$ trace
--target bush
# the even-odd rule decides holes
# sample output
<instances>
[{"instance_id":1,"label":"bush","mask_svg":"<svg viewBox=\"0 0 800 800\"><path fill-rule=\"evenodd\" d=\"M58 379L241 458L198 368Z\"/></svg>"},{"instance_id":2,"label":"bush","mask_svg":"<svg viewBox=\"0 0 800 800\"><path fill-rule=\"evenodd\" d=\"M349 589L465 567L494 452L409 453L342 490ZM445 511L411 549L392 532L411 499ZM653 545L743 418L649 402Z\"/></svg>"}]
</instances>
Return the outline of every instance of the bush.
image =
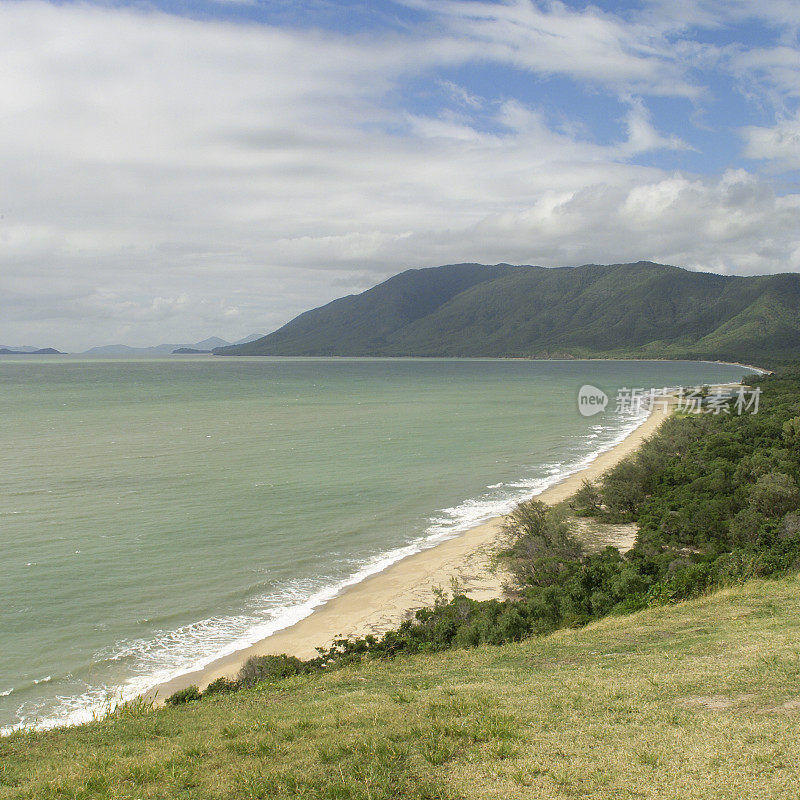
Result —
<instances>
[{"instance_id":1,"label":"bush","mask_svg":"<svg viewBox=\"0 0 800 800\"><path fill-rule=\"evenodd\" d=\"M783 520L779 535L783 539L800 538L800 512L794 512L787 515Z\"/></svg>"},{"instance_id":2,"label":"bush","mask_svg":"<svg viewBox=\"0 0 800 800\"><path fill-rule=\"evenodd\" d=\"M228 694L239 690L241 686L238 682L225 677L219 677L208 685L201 695L204 697L222 694Z\"/></svg>"},{"instance_id":3,"label":"bush","mask_svg":"<svg viewBox=\"0 0 800 800\"><path fill-rule=\"evenodd\" d=\"M280 655L272 655L256 656L249 658L238 674L237 679L239 685L246 688L251 687L261 682L279 680L306 672L308 668L304 662L295 657L282 654Z\"/></svg>"},{"instance_id":4,"label":"bush","mask_svg":"<svg viewBox=\"0 0 800 800\"><path fill-rule=\"evenodd\" d=\"M800 442L800 417L794 417L783 424L782 429L782 433L785 440L792 446L797 446Z\"/></svg>"},{"instance_id":5,"label":"bush","mask_svg":"<svg viewBox=\"0 0 800 800\"><path fill-rule=\"evenodd\" d=\"M193 685L177 691L165 700L166 704L173 706L181 705L196 701L201 699L201 694L197 686Z\"/></svg>"},{"instance_id":6,"label":"bush","mask_svg":"<svg viewBox=\"0 0 800 800\"><path fill-rule=\"evenodd\" d=\"M733 518L730 523L730 540L733 545L740 548L747 547L755 545L762 530L767 520L765 516L753 507L748 507L738 512Z\"/></svg>"}]
</instances>

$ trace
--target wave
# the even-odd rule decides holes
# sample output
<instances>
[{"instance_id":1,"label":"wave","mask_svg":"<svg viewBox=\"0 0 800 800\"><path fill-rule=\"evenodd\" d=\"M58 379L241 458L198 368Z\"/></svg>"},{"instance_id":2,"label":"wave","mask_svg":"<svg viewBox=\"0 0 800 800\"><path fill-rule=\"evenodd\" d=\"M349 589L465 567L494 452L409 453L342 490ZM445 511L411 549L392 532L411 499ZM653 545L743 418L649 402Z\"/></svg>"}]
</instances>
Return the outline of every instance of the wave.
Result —
<instances>
[{"instance_id":1,"label":"wave","mask_svg":"<svg viewBox=\"0 0 800 800\"><path fill-rule=\"evenodd\" d=\"M566 459L533 466L534 475L488 485L483 492L454 506L440 510L430 517L422 534L403 545L374 555L365 561L352 564L353 570L346 578L297 581L285 586L281 590L254 598L244 612L236 616L213 616L175 629L158 631L153 637L121 642L95 654L92 669L113 666L135 673L120 685L92 685L72 675L44 678L58 691L56 699L24 702L17 711L18 723L0 730L1 735L20 728L45 729L88 722L174 678L203 668L219 659L250 646L276 632L294 625L346 589L384 570L401 559L432 547L488 520L509 512L521 501L537 495L588 465L597 457L617 445L646 420L647 410L638 415L614 417L608 424L591 426L589 433L576 439ZM74 689L71 694L61 693L60 684L68 684Z\"/></svg>"},{"instance_id":2,"label":"wave","mask_svg":"<svg viewBox=\"0 0 800 800\"><path fill-rule=\"evenodd\" d=\"M537 496L551 487L586 467L599 456L619 444L648 418L648 412L644 411L632 419L627 415L628 425L592 425L592 432L578 439L573 451L584 452L586 443L597 443L592 450L571 461L552 462L539 467L545 474L515 481L488 485L485 492L478 497L468 499L456 506L442 510L431 521L431 525L427 530L427 541L434 544L498 516L506 514L522 501Z\"/></svg>"}]
</instances>

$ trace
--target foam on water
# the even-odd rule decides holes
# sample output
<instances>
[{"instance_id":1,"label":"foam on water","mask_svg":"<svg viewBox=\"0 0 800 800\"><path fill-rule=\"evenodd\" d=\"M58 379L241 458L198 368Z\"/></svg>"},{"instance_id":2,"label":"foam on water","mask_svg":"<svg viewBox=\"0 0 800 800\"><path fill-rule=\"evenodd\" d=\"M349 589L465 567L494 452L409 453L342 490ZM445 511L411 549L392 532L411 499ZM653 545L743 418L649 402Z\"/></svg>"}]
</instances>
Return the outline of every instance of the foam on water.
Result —
<instances>
[{"instance_id":1,"label":"foam on water","mask_svg":"<svg viewBox=\"0 0 800 800\"><path fill-rule=\"evenodd\" d=\"M99 666L117 663L133 674L121 686L93 685L72 675L35 679L32 684L50 682L73 689L48 700L23 703L17 710L18 724L0 730L0 735L25 726L43 729L91 721L103 715L120 703L130 700L180 675L200 669L218 659L242 649L298 622L346 589L382 571L403 558L434 546L488 520L511 511L517 503L536 495L585 467L601 454L613 448L646 420L647 410L636 416L615 416L605 425L593 425L590 434L579 438L571 448L574 458L532 467L532 474L517 480L490 484L479 496L467 499L455 506L442 509L430 518L422 534L403 545L375 555L365 562L353 564L353 570L345 579L290 582L279 591L255 597L239 616L214 616L171 630L161 630L153 638L125 641L95 654L94 663ZM8 697L15 689L0 694Z\"/></svg>"}]
</instances>

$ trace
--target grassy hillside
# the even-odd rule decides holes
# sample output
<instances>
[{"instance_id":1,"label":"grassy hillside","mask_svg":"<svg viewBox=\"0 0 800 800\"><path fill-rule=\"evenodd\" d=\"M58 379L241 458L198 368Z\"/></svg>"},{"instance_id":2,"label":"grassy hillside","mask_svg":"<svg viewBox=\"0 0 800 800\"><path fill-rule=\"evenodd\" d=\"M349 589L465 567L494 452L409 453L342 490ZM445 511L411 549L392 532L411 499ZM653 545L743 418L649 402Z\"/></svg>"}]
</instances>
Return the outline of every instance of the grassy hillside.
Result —
<instances>
[{"instance_id":1,"label":"grassy hillside","mask_svg":"<svg viewBox=\"0 0 800 800\"><path fill-rule=\"evenodd\" d=\"M346 297L305 313L272 334L245 345L215 350L220 355L463 356L597 356L747 359L790 358L800 352L800 275L790 274L745 278L699 273L648 262L630 264L549 269L527 266L461 264L405 272L359 295Z\"/></svg>"},{"instance_id":2,"label":"grassy hillside","mask_svg":"<svg viewBox=\"0 0 800 800\"><path fill-rule=\"evenodd\" d=\"M75 729L17 736L0 741L0 798L405 798L676 798L795 798L800 757L800 583L797 578L754 582L682 604L657 608L520 643L355 665L330 674L301 677L181 707L153 711L130 709L113 718Z\"/></svg>"}]
</instances>

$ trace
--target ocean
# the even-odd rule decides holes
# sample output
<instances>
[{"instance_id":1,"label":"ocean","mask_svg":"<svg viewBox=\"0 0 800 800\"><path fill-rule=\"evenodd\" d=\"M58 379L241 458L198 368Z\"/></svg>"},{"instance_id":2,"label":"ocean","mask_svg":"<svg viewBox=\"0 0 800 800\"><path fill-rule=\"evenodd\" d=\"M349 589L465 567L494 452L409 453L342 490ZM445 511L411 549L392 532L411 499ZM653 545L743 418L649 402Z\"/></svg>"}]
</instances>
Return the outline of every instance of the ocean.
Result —
<instances>
[{"instance_id":1,"label":"ocean","mask_svg":"<svg viewBox=\"0 0 800 800\"><path fill-rule=\"evenodd\" d=\"M746 368L703 362L530 361L523 360L218 358L198 357L106 360L75 357L12 357L0 360L0 730L85 721L163 681L243 647L299 619L344 588L404 557L504 512L611 447L642 420L614 409L618 390L740 380ZM577 412L577 393L584 384L596 385L611 397L605 412L587 418Z\"/></svg>"}]
</instances>

